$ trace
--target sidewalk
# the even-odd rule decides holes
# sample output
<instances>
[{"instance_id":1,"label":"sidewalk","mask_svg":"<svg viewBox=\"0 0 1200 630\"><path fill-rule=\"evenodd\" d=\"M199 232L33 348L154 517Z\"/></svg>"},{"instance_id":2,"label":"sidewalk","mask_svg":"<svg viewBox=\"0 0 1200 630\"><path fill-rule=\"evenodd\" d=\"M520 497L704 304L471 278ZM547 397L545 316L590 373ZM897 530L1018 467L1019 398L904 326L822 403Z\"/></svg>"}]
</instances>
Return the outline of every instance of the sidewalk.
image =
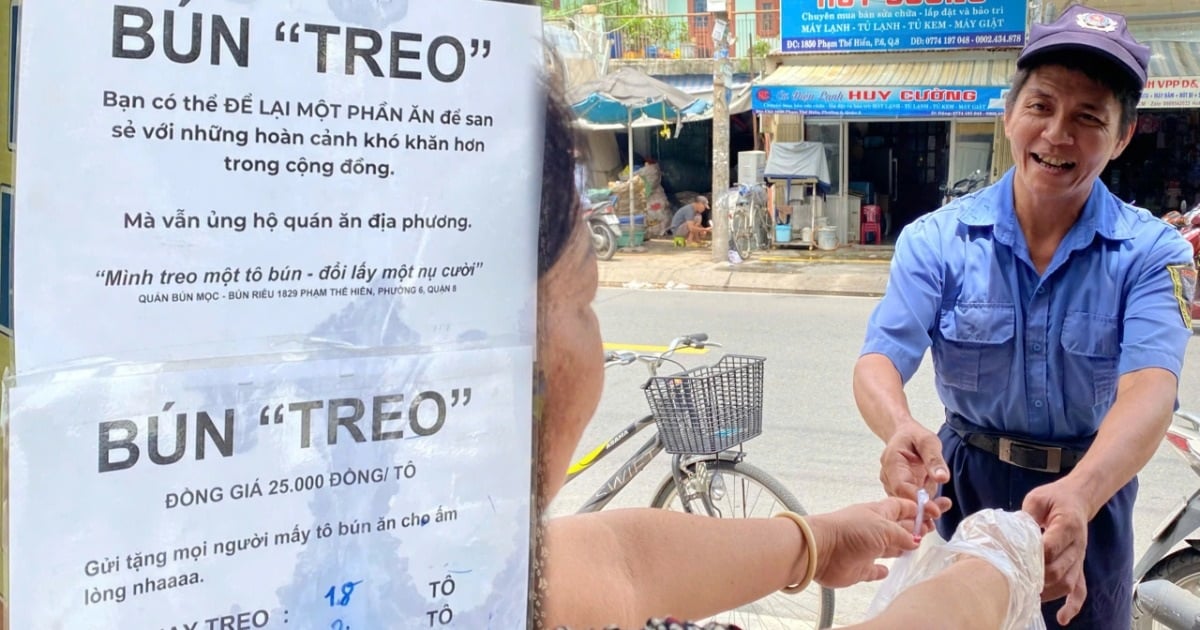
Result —
<instances>
[{"instance_id":1,"label":"sidewalk","mask_svg":"<svg viewBox=\"0 0 1200 630\"><path fill-rule=\"evenodd\" d=\"M713 261L711 248L677 248L671 240L653 239L636 248L619 250L611 261L599 261L600 286L649 289L735 291L835 295L881 296L885 288L893 248L888 245L850 245L827 251L803 248L782 248L754 251L749 259L739 264Z\"/></svg>"}]
</instances>

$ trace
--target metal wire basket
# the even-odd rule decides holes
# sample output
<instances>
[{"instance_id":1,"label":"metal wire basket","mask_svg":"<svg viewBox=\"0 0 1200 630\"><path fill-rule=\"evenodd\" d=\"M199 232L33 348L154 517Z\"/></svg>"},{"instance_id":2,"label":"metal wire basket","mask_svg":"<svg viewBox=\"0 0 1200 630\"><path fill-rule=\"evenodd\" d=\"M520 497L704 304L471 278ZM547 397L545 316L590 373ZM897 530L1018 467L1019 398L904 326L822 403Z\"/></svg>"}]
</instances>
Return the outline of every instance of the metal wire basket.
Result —
<instances>
[{"instance_id":1,"label":"metal wire basket","mask_svg":"<svg viewBox=\"0 0 1200 630\"><path fill-rule=\"evenodd\" d=\"M642 385L665 450L673 454L712 454L728 449L761 434L763 391L763 357L740 355L725 355L716 364L693 369L675 375L653 377Z\"/></svg>"}]
</instances>

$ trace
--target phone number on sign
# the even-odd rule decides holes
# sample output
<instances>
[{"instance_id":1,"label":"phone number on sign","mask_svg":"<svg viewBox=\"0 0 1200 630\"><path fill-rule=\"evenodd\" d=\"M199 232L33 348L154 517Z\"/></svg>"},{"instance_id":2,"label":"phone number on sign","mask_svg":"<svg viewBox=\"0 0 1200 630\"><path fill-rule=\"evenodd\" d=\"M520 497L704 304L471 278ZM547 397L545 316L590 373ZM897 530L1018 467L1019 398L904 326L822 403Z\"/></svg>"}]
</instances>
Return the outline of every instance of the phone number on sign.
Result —
<instances>
[{"instance_id":1,"label":"phone number on sign","mask_svg":"<svg viewBox=\"0 0 1200 630\"><path fill-rule=\"evenodd\" d=\"M1007 34L979 34L972 37L976 44L992 44L996 45L1015 44L1021 44L1024 36L1020 33L1011 33Z\"/></svg>"}]
</instances>

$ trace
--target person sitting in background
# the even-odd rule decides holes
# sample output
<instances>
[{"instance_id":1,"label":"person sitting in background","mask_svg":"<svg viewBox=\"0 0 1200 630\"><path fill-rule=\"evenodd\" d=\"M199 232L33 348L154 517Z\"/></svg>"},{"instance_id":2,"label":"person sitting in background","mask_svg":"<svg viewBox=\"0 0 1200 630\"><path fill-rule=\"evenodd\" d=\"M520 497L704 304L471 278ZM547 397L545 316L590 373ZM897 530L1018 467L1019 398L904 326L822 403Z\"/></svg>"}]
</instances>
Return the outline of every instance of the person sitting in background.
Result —
<instances>
[{"instance_id":1,"label":"person sitting in background","mask_svg":"<svg viewBox=\"0 0 1200 630\"><path fill-rule=\"evenodd\" d=\"M875 561L917 548L912 531L929 532L933 521L951 506L945 498L930 501L919 516L914 501L894 497L806 517L783 512L785 518L723 519L651 508L617 509L545 519L536 529L539 545L533 568L537 590L532 617L536 628L660 628L662 622L646 620L671 615L686 619L700 619L759 599L779 589L800 590L812 582L833 588L886 577L888 569ZM599 323L592 307L598 285L598 269L586 225L581 221L573 180L571 116L556 82L550 82L547 100L538 254L536 395L537 421L536 504L540 516L563 486L572 456L599 403L603 382L603 351ZM855 627L861 630L906 627L999 628L1006 615L1009 588L1005 576L983 559L967 558L902 594L878 617ZM701 199L692 210L708 205Z\"/></svg>"},{"instance_id":2,"label":"person sitting in background","mask_svg":"<svg viewBox=\"0 0 1200 630\"><path fill-rule=\"evenodd\" d=\"M711 228L703 227L703 212L709 208L708 200L702 196L698 196L690 203L686 204L678 209L673 216L670 228L671 234L676 237L684 237L686 244L701 245L703 238L711 234Z\"/></svg>"}]
</instances>

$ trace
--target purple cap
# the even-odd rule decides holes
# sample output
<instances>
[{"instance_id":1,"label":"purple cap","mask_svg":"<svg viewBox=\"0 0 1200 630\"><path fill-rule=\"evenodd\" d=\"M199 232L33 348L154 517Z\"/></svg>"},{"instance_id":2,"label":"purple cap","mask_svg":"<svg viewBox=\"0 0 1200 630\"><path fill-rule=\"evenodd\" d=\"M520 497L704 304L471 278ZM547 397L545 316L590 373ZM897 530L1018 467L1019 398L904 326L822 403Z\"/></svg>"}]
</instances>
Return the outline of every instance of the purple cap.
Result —
<instances>
[{"instance_id":1,"label":"purple cap","mask_svg":"<svg viewBox=\"0 0 1200 630\"><path fill-rule=\"evenodd\" d=\"M1147 69L1151 52L1149 47L1139 43L1129 33L1125 17L1120 14L1096 10L1082 5L1073 5L1065 10L1061 16L1051 24L1035 24L1031 26L1028 43L1018 58L1017 65L1022 68L1028 66L1032 59L1053 51L1073 49L1100 54L1116 62L1137 80L1139 88L1144 88L1147 77Z\"/></svg>"}]
</instances>

